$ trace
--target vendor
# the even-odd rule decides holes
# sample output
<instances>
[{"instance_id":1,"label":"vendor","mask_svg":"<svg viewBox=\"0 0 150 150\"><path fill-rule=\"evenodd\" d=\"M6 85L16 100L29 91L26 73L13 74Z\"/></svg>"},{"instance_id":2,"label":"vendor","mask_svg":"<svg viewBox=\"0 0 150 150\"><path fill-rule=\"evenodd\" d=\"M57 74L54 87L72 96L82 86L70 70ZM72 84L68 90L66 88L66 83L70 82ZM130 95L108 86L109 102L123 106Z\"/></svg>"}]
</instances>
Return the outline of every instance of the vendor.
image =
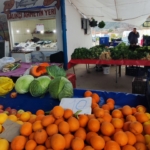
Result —
<instances>
[{"instance_id":1,"label":"vendor","mask_svg":"<svg viewBox=\"0 0 150 150\"><path fill-rule=\"evenodd\" d=\"M139 34L136 29L137 28L133 28L133 31L130 32L128 38L130 45L136 45L138 42Z\"/></svg>"}]
</instances>

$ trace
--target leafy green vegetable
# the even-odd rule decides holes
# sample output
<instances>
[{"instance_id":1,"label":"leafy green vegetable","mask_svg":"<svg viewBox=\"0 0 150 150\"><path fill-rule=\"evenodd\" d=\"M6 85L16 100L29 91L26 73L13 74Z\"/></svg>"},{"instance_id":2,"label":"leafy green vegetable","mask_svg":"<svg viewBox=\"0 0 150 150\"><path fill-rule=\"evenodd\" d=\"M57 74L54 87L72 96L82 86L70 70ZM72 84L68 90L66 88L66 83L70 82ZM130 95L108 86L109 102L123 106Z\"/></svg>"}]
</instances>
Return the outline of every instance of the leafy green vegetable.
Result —
<instances>
[{"instance_id":1,"label":"leafy green vegetable","mask_svg":"<svg viewBox=\"0 0 150 150\"><path fill-rule=\"evenodd\" d=\"M48 87L50 83L51 79L47 76L42 76L40 77L39 77L32 81L29 88L30 94L34 97L42 96L43 95L48 91Z\"/></svg>"},{"instance_id":2,"label":"leafy green vegetable","mask_svg":"<svg viewBox=\"0 0 150 150\"><path fill-rule=\"evenodd\" d=\"M29 90L30 83L34 80L34 77L31 75L25 75L17 79L15 86L15 88L16 92L20 94L24 94L28 92Z\"/></svg>"},{"instance_id":3,"label":"leafy green vegetable","mask_svg":"<svg viewBox=\"0 0 150 150\"><path fill-rule=\"evenodd\" d=\"M99 22L98 27L100 28L104 28L105 27L105 23L106 22L103 21Z\"/></svg>"},{"instance_id":4,"label":"leafy green vegetable","mask_svg":"<svg viewBox=\"0 0 150 150\"><path fill-rule=\"evenodd\" d=\"M59 77L66 77L66 73L64 69L59 67L55 65L51 65L53 66L50 66L46 68L48 75L54 78Z\"/></svg>"},{"instance_id":5,"label":"leafy green vegetable","mask_svg":"<svg viewBox=\"0 0 150 150\"><path fill-rule=\"evenodd\" d=\"M64 77L58 77L54 79L50 82L49 87L49 92L52 98L61 100L63 98L71 98L73 95L73 88L72 84L69 80Z\"/></svg>"}]
</instances>

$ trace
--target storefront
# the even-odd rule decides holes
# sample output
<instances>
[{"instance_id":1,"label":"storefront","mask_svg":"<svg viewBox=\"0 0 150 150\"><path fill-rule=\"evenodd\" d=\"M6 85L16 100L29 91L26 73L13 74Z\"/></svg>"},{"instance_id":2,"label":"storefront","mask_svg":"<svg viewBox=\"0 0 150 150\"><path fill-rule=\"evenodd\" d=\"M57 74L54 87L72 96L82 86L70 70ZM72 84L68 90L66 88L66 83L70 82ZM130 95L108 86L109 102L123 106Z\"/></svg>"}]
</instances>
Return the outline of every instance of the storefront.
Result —
<instances>
[{"instance_id":1,"label":"storefront","mask_svg":"<svg viewBox=\"0 0 150 150\"><path fill-rule=\"evenodd\" d=\"M21 57L25 62L30 62L31 60L30 52L34 51L38 48L40 48L40 51L43 52L48 61L50 55L59 51L64 51L64 60L65 68L67 68L67 64L71 57L70 55L73 51L75 47L80 46L84 46L89 45L88 47L92 46L90 42L91 40L91 35L85 35L83 30L82 32L81 25L81 17L79 13L71 6L70 6L68 2L64 0L50 0L52 1L44 0L20 0L16 1L12 0L3 0L2 4L0 9L2 14L6 14L8 23L10 42L11 51L13 50L12 56L15 58ZM26 50L26 53L20 55L20 49ZM83 41L84 35L88 40ZM72 17L74 17L75 24L72 21ZM76 33L72 28L72 27L76 29ZM69 47L69 51L67 51L67 47ZM26 55L28 55L26 59Z\"/></svg>"}]
</instances>

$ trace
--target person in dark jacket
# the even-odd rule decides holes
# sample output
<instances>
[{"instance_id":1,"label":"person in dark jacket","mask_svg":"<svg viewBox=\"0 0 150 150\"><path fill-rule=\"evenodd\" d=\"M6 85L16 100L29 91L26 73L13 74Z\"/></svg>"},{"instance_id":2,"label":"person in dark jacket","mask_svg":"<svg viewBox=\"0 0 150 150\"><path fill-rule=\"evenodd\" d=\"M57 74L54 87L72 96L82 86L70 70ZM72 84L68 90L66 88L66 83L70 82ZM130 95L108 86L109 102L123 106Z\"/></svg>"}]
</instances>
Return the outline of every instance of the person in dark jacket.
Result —
<instances>
[{"instance_id":1,"label":"person in dark jacket","mask_svg":"<svg viewBox=\"0 0 150 150\"><path fill-rule=\"evenodd\" d=\"M136 29L137 28L133 28L133 31L129 33L128 39L131 46L132 45L136 45L138 42L139 34Z\"/></svg>"}]
</instances>

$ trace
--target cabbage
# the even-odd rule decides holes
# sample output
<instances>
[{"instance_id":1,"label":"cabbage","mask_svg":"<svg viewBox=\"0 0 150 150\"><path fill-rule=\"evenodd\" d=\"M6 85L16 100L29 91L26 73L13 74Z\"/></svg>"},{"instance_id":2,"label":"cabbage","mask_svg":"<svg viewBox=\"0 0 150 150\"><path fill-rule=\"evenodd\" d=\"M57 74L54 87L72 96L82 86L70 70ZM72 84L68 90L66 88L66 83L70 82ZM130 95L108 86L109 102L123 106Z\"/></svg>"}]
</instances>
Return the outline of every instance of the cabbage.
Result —
<instances>
[{"instance_id":1,"label":"cabbage","mask_svg":"<svg viewBox=\"0 0 150 150\"><path fill-rule=\"evenodd\" d=\"M25 76L21 76L21 77L17 79L15 86L15 88L16 92L20 94L24 94L28 92L29 91L29 87L30 83L34 80L34 77L31 75L23 75Z\"/></svg>"},{"instance_id":2,"label":"cabbage","mask_svg":"<svg viewBox=\"0 0 150 150\"><path fill-rule=\"evenodd\" d=\"M51 65L53 66L50 66L46 68L48 75L54 78L59 77L66 77L66 73L64 69L59 67L55 65Z\"/></svg>"},{"instance_id":3,"label":"cabbage","mask_svg":"<svg viewBox=\"0 0 150 150\"><path fill-rule=\"evenodd\" d=\"M54 79L50 82L49 88L49 92L52 98L61 100L63 98L71 98L73 95L73 88L72 84L69 80L64 77L58 77Z\"/></svg>"},{"instance_id":4,"label":"cabbage","mask_svg":"<svg viewBox=\"0 0 150 150\"><path fill-rule=\"evenodd\" d=\"M43 95L48 91L48 87L50 83L51 79L47 76L42 76L40 77L39 77L32 81L29 88L30 94L34 97L42 96Z\"/></svg>"}]
</instances>

